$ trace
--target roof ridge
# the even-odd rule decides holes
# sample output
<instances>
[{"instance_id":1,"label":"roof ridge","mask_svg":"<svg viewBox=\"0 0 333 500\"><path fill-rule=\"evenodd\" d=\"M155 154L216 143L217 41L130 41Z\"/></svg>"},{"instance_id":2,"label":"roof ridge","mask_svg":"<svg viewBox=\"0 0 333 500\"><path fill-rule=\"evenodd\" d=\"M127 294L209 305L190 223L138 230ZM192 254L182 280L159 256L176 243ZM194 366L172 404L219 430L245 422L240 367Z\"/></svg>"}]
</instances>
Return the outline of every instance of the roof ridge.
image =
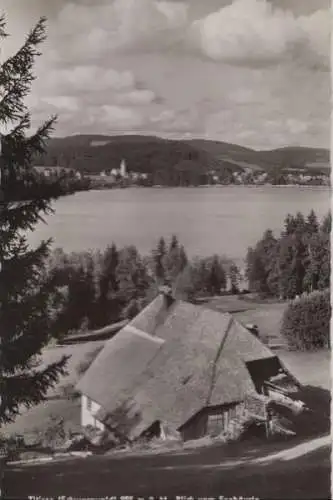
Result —
<instances>
[{"instance_id":1,"label":"roof ridge","mask_svg":"<svg viewBox=\"0 0 333 500\"><path fill-rule=\"evenodd\" d=\"M209 406L210 400L215 386L216 380L216 376L217 364L221 355L224 346L228 335L231 329L231 327L234 321L234 319L231 314L229 320L229 321L225 330L224 335L218 347L216 355L213 364L211 379L211 382L208 395L207 396L206 402L206 406Z\"/></svg>"},{"instance_id":2,"label":"roof ridge","mask_svg":"<svg viewBox=\"0 0 333 500\"><path fill-rule=\"evenodd\" d=\"M155 335L152 335L139 329L131 324L130 322L125 328L133 333L142 337L153 341L157 343L163 344L165 341L165 340Z\"/></svg>"}]
</instances>

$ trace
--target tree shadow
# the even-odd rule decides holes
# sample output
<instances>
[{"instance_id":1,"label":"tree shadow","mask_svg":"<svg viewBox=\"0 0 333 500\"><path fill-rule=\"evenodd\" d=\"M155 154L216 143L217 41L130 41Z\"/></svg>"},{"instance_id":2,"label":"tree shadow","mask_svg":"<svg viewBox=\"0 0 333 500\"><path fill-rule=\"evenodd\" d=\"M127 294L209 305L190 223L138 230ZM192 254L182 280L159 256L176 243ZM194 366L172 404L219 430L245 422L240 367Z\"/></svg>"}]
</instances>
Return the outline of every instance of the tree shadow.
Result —
<instances>
[{"instance_id":1,"label":"tree shadow","mask_svg":"<svg viewBox=\"0 0 333 500\"><path fill-rule=\"evenodd\" d=\"M330 431L330 415L331 395L329 390L309 385L301 387L298 396L305 404L308 410L297 417L296 422L299 427L299 432L306 435L316 435L326 433Z\"/></svg>"},{"instance_id":2,"label":"tree shadow","mask_svg":"<svg viewBox=\"0 0 333 500\"><path fill-rule=\"evenodd\" d=\"M300 395L307 406L312 409L319 411L329 417L330 413L331 395L329 390L314 386L310 385L302 386L300 391Z\"/></svg>"}]
</instances>

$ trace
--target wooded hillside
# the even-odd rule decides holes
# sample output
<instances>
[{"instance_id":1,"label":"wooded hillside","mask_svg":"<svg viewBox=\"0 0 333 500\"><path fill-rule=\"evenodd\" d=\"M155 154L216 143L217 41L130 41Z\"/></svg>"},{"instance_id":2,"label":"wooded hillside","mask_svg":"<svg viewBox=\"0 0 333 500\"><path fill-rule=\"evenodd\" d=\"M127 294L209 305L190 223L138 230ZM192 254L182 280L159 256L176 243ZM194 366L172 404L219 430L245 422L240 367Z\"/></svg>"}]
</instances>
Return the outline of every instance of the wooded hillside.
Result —
<instances>
[{"instance_id":1,"label":"wooded hillside","mask_svg":"<svg viewBox=\"0 0 333 500\"><path fill-rule=\"evenodd\" d=\"M208 183L209 173L213 171L218 175L220 183L228 183L234 172L242 172L246 170L269 172L286 172L290 169L296 169L328 174L329 168L329 152L325 150L306 148L285 148L269 151L257 151L232 144L217 141L203 140L170 140L152 136L129 135L117 136L91 135L79 135L63 138L51 139L48 143L46 153L34 159L35 164L49 166L55 165L73 168L82 172L96 173L118 168L122 159L126 160L129 171L149 174L151 184L172 185L196 185Z\"/></svg>"}]
</instances>

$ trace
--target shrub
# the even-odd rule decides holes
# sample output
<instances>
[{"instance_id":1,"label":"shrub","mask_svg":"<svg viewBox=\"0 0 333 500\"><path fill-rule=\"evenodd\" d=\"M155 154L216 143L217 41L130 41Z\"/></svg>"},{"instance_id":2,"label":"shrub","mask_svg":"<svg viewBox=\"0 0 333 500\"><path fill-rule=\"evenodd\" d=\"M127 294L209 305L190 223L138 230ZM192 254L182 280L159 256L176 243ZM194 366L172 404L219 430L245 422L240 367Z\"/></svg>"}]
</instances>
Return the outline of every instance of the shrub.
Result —
<instances>
[{"instance_id":1,"label":"shrub","mask_svg":"<svg viewBox=\"0 0 333 500\"><path fill-rule=\"evenodd\" d=\"M330 290L318 291L294 300L288 305L283 317L281 329L281 333L291 348L299 350L311 350L329 347L330 318L331 314L330 297Z\"/></svg>"},{"instance_id":2,"label":"shrub","mask_svg":"<svg viewBox=\"0 0 333 500\"><path fill-rule=\"evenodd\" d=\"M1 460L4 460L5 462L19 459L20 449L24 444L24 440L23 436L14 434L10 436L0 436L0 471L1 469ZM1 480L1 474L0 477Z\"/></svg>"}]
</instances>

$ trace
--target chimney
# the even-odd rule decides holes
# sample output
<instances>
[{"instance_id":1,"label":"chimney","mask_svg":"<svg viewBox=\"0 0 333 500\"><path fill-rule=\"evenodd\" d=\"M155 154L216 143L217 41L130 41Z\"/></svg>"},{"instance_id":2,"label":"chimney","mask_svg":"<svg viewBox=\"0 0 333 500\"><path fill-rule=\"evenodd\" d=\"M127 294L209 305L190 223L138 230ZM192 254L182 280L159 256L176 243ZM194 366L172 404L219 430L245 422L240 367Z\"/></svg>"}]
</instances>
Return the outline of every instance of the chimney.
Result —
<instances>
[{"instance_id":1,"label":"chimney","mask_svg":"<svg viewBox=\"0 0 333 500\"><path fill-rule=\"evenodd\" d=\"M173 291L171 286L167 285L163 285L159 287L159 293L164 296L167 302L167 305L170 306L174 300Z\"/></svg>"}]
</instances>

